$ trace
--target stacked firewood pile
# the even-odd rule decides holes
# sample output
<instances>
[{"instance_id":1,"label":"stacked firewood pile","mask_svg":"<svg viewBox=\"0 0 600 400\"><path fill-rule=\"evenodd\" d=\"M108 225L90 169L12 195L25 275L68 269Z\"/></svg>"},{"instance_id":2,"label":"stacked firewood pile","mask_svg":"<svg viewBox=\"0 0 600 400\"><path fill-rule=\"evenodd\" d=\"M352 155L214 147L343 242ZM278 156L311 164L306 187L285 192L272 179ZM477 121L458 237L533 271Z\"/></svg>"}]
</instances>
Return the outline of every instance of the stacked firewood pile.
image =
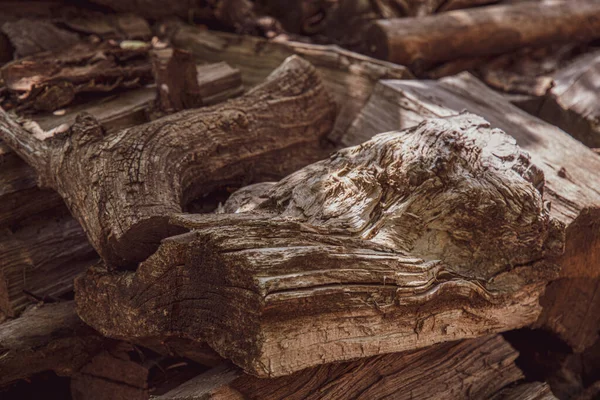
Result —
<instances>
[{"instance_id":1,"label":"stacked firewood pile","mask_svg":"<svg viewBox=\"0 0 600 400\"><path fill-rule=\"evenodd\" d=\"M357 399L597 399L600 393L600 0L344 0L0 1L0 399Z\"/></svg>"}]
</instances>

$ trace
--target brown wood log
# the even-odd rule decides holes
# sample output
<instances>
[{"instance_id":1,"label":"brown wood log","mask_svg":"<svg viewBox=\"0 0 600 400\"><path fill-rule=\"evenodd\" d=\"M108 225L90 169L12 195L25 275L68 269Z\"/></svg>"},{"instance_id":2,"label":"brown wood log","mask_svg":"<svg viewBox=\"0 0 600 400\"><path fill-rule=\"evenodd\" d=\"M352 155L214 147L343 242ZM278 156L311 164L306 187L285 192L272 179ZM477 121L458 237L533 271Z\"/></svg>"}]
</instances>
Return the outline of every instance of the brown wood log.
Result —
<instances>
[{"instance_id":1,"label":"brown wood log","mask_svg":"<svg viewBox=\"0 0 600 400\"><path fill-rule=\"evenodd\" d=\"M235 367L223 365L197 377L162 395L153 398L157 400L181 400L204 399L224 400L251 399L338 399L380 399L384 398L405 399L436 399L487 398L502 399L506 397L493 397L494 393L523 378L521 371L514 364L517 354L511 346L499 336L487 336L482 338L466 341L441 344L417 351L384 355L351 362L325 365L311 368L285 377L262 379L243 374Z\"/></svg>"},{"instance_id":2,"label":"brown wood log","mask_svg":"<svg viewBox=\"0 0 600 400\"><path fill-rule=\"evenodd\" d=\"M171 31L171 40L175 46L189 51L196 56L198 60L205 62L215 62L224 61L241 72L244 85L251 87L259 83L286 58L292 55L299 55L312 63L322 76L324 85L337 103L338 113L334 128L329 137L335 142L339 140L371 94L374 86L381 79L406 79L412 77L409 71L404 67L371 58L333 46L315 45L289 41L285 42L275 42L253 37L214 32L202 30L185 25L171 24L162 28Z\"/></svg>"},{"instance_id":3,"label":"brown wood log","mask_svg":"<svg viewBox=\"0 0 600 400\"><path fill-rule=\"evenodd\" d=\"M16 105L44 111L53 111L71 103L77 94L91 92L109 92L119 88L132 88L144 85L152 80L151 67L148 56L149 45L141 44L141 47L127 47L127 42L113 44L105 42L96 44L80 42L75 45L60 51L42 53L7 64L0 69L0 74L8 91L12 95L2 103L4 108L12 108Z\"/></svg>"},{"instance_id":4,"label":"brown wood log","mask_svg":"<svg viewBox=\"0 0 600 400\"><path fill-rule=\"evenodd\" d=\"M600 109L598 91L600 87L600 52L596 51L581 56L568 66L562 69L553 75L553 86L549 91L537 115L541 118L563 129L585 144L593 148L600 147Z\"/></svg>"},{"instance_id":5,"label":"brown wood log","mask_svg":"<svg viewBox=\"0 0 600 400\"><path fill-rule=\"evenodd\" d=\"M542 46L560 42L587 41L600 36L600 21L597 17L600 12L600 2L596 1L557 1L549 4L529 3L486 7L470 10L455 11L422 18L408 18L377 21L367 34L368 52L375 57L407 66L418 73L437 63L465 57L500 54L528 46Z\"/></svg>"},{"instance_id":6,"label":"brown wood log","mask_svg":"<svg viewBox=\"0 0 600 400\"><path fill-rule=\"evenodd\" d=\"M556 333L576 350L581 351L596 342L600 325L600 279L596 266L600 261L600 182L593 171L600 171L600 157L588 148L563 131L538 119L510 104L500 95L487 87L468 73L437 81L385 81L380 84L344 139L343 144L350 145L363 142L379 132L413 126L426 118L455 115L464 109L482 116L495 126L511 134L523 149L529 152L536 163L544 172L546 184L545 196L551 205L551 215L567 225L565 253L556 260L561 266L560 279L551 283L542 301L544 308L538 324Z\"/></svg>"},{"instance_id":7,"label":"brown wood log","mask_svg":"<svg viewBox=\"0 0 600 400\"><path fill-rule=\"evenodd\" d=\"M523 383L516 386L507 388L489 398L495 400L557 400L558 398L554 396L548 384L540 382L533 382L529 383Z\"/></svg>"},{"instance_id":8,"label":"brown wood log","mask_svg":"<svg viewBox=\"0 0 600 400\"><path fill-rule=\"evenodd\" d=\"M256 87L244 96L221 105L173 114L155 121L106 136L102 127L91 115L81 115L67 133L46 141L37 140L3 112L0 122L0 137L36 169L42 187L51 187L59 192L76 218L81 224L95 249L110 265L125 266L143 260L155 250L160 240L183 230L168 223L168 215L180 211L187 202L228 182L241 182L245 179L263 179L283 175L319 158L319 141L331 130L335 116L335 107L312 66L298 57L291 57L272 73L264 84Z\"/></svg>"},{"instance_id":9,"label":"brown wood log","mask_svg":"<svg viewBox=\"0 0 600 400\"><path fill-rule=\"evenodd\" d=\"M15 380L25 378L39 372L51 370L60 375L71 375L84 365L104 346L113 341L102 337L82 322L76 314L73 301L53 304L46 304L34 307L23 314L19 318L0 324L0 386Z\"/></svg>"},{"instance_id":10,"label":"brown wood log","mask_svg":"<svg viewBox=\"0 0 600 400\"><path fill-rule=\"evenodd\" d=\"M85 271L89 266L98 261L98 257L86 239L80 226L62 206L29 218L10 228L6 227L0 230L0 258L2 262L0 266L0 312L10 317L14 317L24 309L31 301L47 299L51 300L72 291L74 278Z\"/></svg>"},{"instance_id":11,"label":"brown wood log","mask_svg":"<svg viewBox=\"0 0 600 400\"><path fill-rule=\"evenodd\" d=\"M280 376L320 364L418 348L440 342L478 336L532 324L539 315L538 297L557 271L544 258L562 252L563 228L549 217L542 198L543 176L508 135L490 129L485 120L466 113L452 119L432 119L409 131L384 134L354 148L345 149L274 184L253 204L244 203L246 214L182 215L174 220L192 232L163 240L162 246L133 273L123 275L96 268L75 283L78 313L86 322L109 337L130 340L146 336L162 337L179 336L207 343L220 354L256 376Z\"/></svg>"}]
</instances>

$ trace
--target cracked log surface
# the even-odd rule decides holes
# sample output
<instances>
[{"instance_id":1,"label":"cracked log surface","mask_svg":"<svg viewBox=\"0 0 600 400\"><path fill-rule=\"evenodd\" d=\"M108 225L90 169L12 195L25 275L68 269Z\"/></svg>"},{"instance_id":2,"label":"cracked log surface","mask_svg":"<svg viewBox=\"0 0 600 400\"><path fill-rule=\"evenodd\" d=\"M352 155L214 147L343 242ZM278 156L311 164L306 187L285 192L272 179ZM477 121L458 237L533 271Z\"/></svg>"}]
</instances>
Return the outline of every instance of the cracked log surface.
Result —
<instances>
[{"instance_id":1,"label":"cracked log surface","mask_svg":"<svg viewBox=\"0 0 600 400\"><path fill-rule=\"evenodd\" d=\"M545 173L545 198L550 201L552 216L567 225L565 251L556 261L561 267L560 278L550 284L542 301L544 310L537 324L556 333L577 351L582 351L599 340L600 322L600 271L597 267L600 262L600 182L595 174L600 168L600 157L590 149L560 129L534 117L511 104L500 95L487 87L470 74L462 74L437 81L382 81L374 91L373 95L342 141L346 145L360 143L383 131L410 127L428 118L453 116L464 110L480 115L497 127L511 134L522 148L531 154L533 162Z\"/></svg>"},{"instance_id":2,"label":"cracked log surface","mask_svg":"<svg viewBox=\"0 0 600 400\"><path fill-rule=\"evenodd\" d=\"M37 170L41 186L54 188L61 194L75 218L80 222L95 249L110 265L125 266L143 260L154 251L161 239L183 230L168 223L168 214L179 212L187 202L228 182L242 183L244 178L265 179L290 172L315 160L319 155L319 140L330 132L335 116L335 107L313 67L299 57L290 57L268 77L267 81L251 90L244 96L216 106L185 111L108 135L91 115L81 115L67 133L40 142L17 124L4 111L0 116L0 137Z\"/></svg>"},{"instance_id":3,"label":"cracked log surface","mask_svg":"<svg viewBox=\"0 0 600 400\"><path fill-rule=\"evenodd\" d=\"M106 336L122 339L180 336L207 343L220 354L256 376L280 376L320 364L418 348L440 342L468 338L529 325L536 320L541 309L537 299L557 270L544 259L562 251L563 228L550 216L542 197L544 176L507 134L491 129L484 119L467 114L448 119L432 119L406 131L382 134L361 145L339 151L326 160L310 165L273 185L258 185L264 191L248 197L248 190L241 192L242 201L234 194L224 210L244 213L207 215L180 214L173 220L192 232L165 239L157 252L139 265L137 272L114 273L97 267L76 282L76 300L80 317Z\"/></svg>"},{"instance_id":4,"label":"cracked log surface","mask_svg":"<svg viewBox=\"0 0 600 400\"><path fill-rule=\"evenodd\" d=\"M471 340L441 344L411 352L395 353L344 363L328 364L307 369L285 377L266 379L242 374L238 368L225 364L208 371L170 391L152 399L159 400L185 400L200 399L223 400L254 399L322 400L326 399L335 400L358 399L363 400L389 398L400 400L425 399L482 399L491 398L497 392L523 378L523 374L514 362L518 354L499 334ZM505 399L499 395L495 399ZM506 399L514 398L507 395Z\"/></svg>"}]
</instances>

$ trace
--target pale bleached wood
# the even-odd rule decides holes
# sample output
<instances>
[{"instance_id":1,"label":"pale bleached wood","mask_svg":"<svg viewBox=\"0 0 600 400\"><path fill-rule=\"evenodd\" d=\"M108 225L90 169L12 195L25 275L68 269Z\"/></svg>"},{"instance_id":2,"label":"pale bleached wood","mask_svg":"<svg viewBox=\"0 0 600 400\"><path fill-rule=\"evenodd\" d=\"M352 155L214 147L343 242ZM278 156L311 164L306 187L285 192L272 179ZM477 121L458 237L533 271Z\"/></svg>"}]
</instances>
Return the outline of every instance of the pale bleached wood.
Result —
<instances>
[{"instance_id":1,"label":"pale bleached wood","mask_svg":"<svg viewBox=\"0 0 600 400\"><path fill-rule=\"evenodd\" d=\"M538 119L510 104L500 95L487 87L469 74L462 74L455 77L445 78L439 81L384 81L376 88L375 93L356 120L343 141L347 145L359 143L382 131L411 127L426 118L455 115L464 109L482 116L494 126L502 129L514 137L519 145L531 155L533 161L544 172L546 185L545 198L551 203L551 215L567 224L566 249L565 254L556 260L561 266L561 278L550 285L543 300L544 311L538 324L557 333L579 352L597 341L600 324L600 288L599 270L595 267L600 261L600 182L595 171L600 171L600 157L591 150L562 130Z\"/></svg>"}]
</instances>

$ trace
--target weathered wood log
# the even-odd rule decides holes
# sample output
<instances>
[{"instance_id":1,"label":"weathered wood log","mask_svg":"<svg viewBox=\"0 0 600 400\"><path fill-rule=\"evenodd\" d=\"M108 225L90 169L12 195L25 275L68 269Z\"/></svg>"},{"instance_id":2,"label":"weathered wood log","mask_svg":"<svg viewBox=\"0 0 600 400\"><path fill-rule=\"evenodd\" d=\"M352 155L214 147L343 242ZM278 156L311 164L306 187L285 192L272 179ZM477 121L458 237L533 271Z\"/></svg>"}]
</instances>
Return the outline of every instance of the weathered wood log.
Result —
<instances>
[{"instance_id":1,"label":"weathered wood log","mask_svg":"<svg viewBox=\"0 0 600 400\"><path fill-rule=\"evenodd\" d=\"M53 111L71 103L77 94L88 92L108 92L120 88L133 88L151 82L152 78L151 66L148 57L149 44L131 48L125 46L124 42L120 45L105 42L97 44L82 42L58 52L46 52L9 63L0 69L0 74L11 97L3 102L3 107L13 108L16 104L25 107L32 107L37 110Z\"/></svg>"},{"instance_id":2,"label":"weathered wood log","mask_svg":"<svg viewBox=\"0 0 600 400\"><path fill-rule=\"evenodd\" d=\"M546 184L545 197L551 202L551 215L567 225L565 253L556 260L561 266L561 278L551 283L542 301L544 310L538 324L555 332L579 352L596 342L600 325L600 278L597 266L600 261L600 183L594 172L600 170L600 157L588 148L561 130L534 117L510 104L500 95L487 87L468 73L435 81L385 81L380 84L344 139L343 144L350 145L363 142L379 132L413 126L426 118L455 115L465 109L489 120L491 124L511 134L523 149L530 153L534 161L544 173Z\"/></svg>"},{"instance_id":3,"label":"weathered wood log","mask_svg":"<svg viewBox=\"0 0 600 400\"><path fill-rule=\"evenodd\" d=\"M241 71L243 82L246 86L251 87L259 83L287 57L296 54L311 62L322 76L324 85L337 103L338 115L330 137L335 143L341 137L368 99L376 83L381 79L406 79L412 77L411 73L404 67L371 58L333 46L314 45L295 42L275 42L253 37L206 31L180 24L167 24L162 29L171 32L171 40L176 47L190 51L202 62L215 62L224 61L233 67Z\"/></svg>"},{"instance_id":4,"label":"weathered wood log","mask_svg":"<svg viewBox=\"0 0 600 400\"><path fill-rule=\"evenodd\" d=\"M19 222L17 226L1 228L0 233L0 295L0 312L10 317L14 317L19 313L34 299L52 299L72 291L74 278L98 260L98 256L85 238L84 232L76 221L75 222L62 206Z\"/></svg>"},{"instance_id":5,"label":"weathered wood log","mask_svg":"<svg viewBox=\"0 0 600 400\"><path fill-rule=\"evenodd\" d=\"M384 355L347 363L331 364L311 368L285 377L262 379L243 374L235 367L223 365L197 377L162 395L153 398L157 400L181 400L204 399L225 400L242 399L338 399L379 399L383 398L406 399L434 399L491 398L498 391L522 378L522 373L514 364L517 354L511 346L499 336L488 336L467 341L441 344L417 351ZM500 400L505 397L493 397Z\"/></svg>"},{"instance_id":6,"label":"weathered wood log","mask_svg":"<svg viewBox=\"0 0 600 400\"><path fill-rule=\"evenodd\" d=\"M593 148L600 147L600 111L598 90L600 89L600 52L595 51L580 57L567 67L553 75L553 86L548 93L537 115L541 118L563 129L585 144Z\"/></svg>"},{"instance_id":7,"label":"weathered wood log","mask_svg":"<svg viewBox=\"0 0 600 400\"><path fill-rule=\"evenodd\" d=\"M25 378L39 372L51 370L60 375L71 375L84 365L104 346L113 341L102 337L82 322L76 314L73 301L53 304L46 304L34 307L26 312L18 318L4 323L0 325L0 386L15 380Z\"/></svg>"},{"instance_id":8,"label":"weathered wood log","mask_svg":"<svg viewBox=\"0 0 600 400\"><path fill-rule=\"evenodd\" d=\"M544 176L508 135L490 129L487 121L469 114L446 120L430 120L407 132L382 134L362 145L340 151L327 160L308 166L269 188L254 205L244 204L247 214L181 215L174 220L192 232L163 240L160 250L139 265L137 272L124 275L96 268L75 282L78 313L87 323L109 337L130 340L146 336L162 337L179 336L207 343L217 352L256 376L280 376L319 364L417 348L440 342L478 336L531 324L539 315L538 297L557 271L544 258L562 252L563 229L549 217L542 198Z\"/></svg>"},{"instance_id":9,"label":"weathered wood log","mask_svg":"<svg viewBox=\"0 0 600 400\"><path fill-rule=\"evenodd\" d=\"M79 38L77 34L59 28L49 21L40 19L23 19L15 21L11 21L1 24L0 31L7 36L15 50L15 57L26 57L42 51L57 51L67 47L71 47L79 42Z\"/></svg>"},{"instance_id":10,"label":"weathered wood log","mask_svg":"<svg viewBox=\"0 0 600 400\"><path fill-rule=\"evenodd\" d=\"M138 15L132 14L107 14L96 12L82 12L73 16L64 18L62 21L67 27L74 31L89 35L93 34L104 39L126 39L149 40L153 34L147 21Z\"/></svg>"},{"instance_id":11,"label":"weathered wood log","mask_svg":"<svg viewBox=\"0 0 600 400\"><path fill-rule=\"evenodd\" d=\"M125 266L143 260L154 251L161 239L183 230L168 223L168 215L180 211L187 202L228 182L242 182L246 179L267 179L290 172L319 158L319 141L331 130L335 116L335 107L312 66L298 57L291 57L269 76L266 82L239 98L217 106L180 112L152 122L105 136L102 126L90 115L81 115L67 133L43 142L36 139L2 112L0 123L0 137L31 165L38 173L40 186L55 188L66 202L73 215L81 224L95 249L110 265Z\"/></svg>"},{"instance_id":12,"label":"weathered wood log","mask_svg":"<svg viewBox=\"0 0 600 400\"><path fill-rule=\"evenodd\" d=\"M542 46L561 42L588 41L600 36L600 20L596 17L600 11L600 1L557 1L549 4L529 3L486 7L465 11L456 11L420 18L408 18L377 21L369 31L367 37L369 55L407 66L418 73L437 63L465 57L500 54L528 46Z\"/></svg>"},{"instance_id":13,"label":"weathered wood log","mask_svg":"<svg viewBox=\"0 0 600 400\"><path fill-rule=\"evenodd\" d=\"M507 388L489 398L495 400L557 400L557 397L554 396L548 384L540 382L533 382L529 383L525 383L512 387Z\"/></svg>"}]
</instances>

